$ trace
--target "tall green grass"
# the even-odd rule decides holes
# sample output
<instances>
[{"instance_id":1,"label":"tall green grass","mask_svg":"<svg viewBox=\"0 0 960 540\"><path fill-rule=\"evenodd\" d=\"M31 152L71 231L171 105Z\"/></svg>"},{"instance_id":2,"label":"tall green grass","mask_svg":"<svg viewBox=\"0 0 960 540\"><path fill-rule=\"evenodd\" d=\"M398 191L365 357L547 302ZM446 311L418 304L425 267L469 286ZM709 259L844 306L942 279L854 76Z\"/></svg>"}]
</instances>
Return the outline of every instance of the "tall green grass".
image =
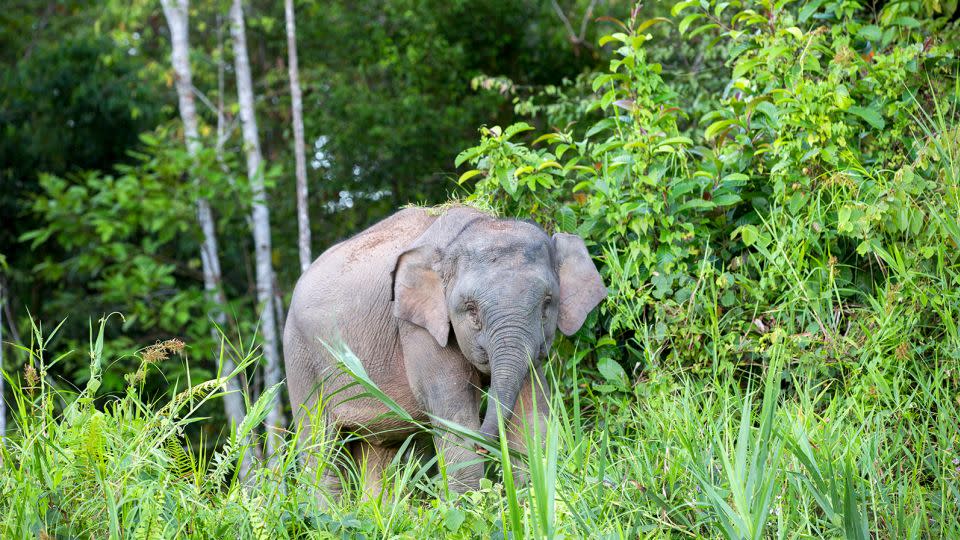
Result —
<instances>
[{"instance_id":1,"label":"tall green grass","mask_svg":"<svg viewBox=\"0 0 960 540\"><path fill-rule=\"evenodd\" d=\"M34 358L37 375L3 373L14 390L12 432L3 448L0 469L0 535L4 538L224 538L626 538L649 537L774 538L954 538L960 534L960 434L956 367L945 364L933 369L906 363L877 381L877 395L867 401L837 385L812 386L788 370L788 359L777 355L767 368L744 377L721 373L703 380L674 372L617 394L596 394L590 385L573 386L568 394L555 392L549 404L553 419L544 434L530 433L526 456L500 445L489 447L490 472L479 490L454 499L446 495L442 461L409 458L414 452L401 451L385 476L380 497L365 497L361 489L365 466L346 460L339 444L317 428L294 444L303 423L292 425L288 443L274 460L257 460L245 480L235 473L277 388L267 390L249 409L248 418L221 441L190 440L185 436L207 420L203 411L220 403L228 373L206 382L171 382L169 396L151 404L139 396L138 383L178 357L159 360L153 347L140 351L142 375L132 374L124 395L97 396L98 379L110 364L101 351L104 322L91 335L89 383L79 391L66 391L46 383L45 337L37 328L33 344L22 348ZM333 470L342 471L345 487L340 497L324 497L322 477ZM220 354L232 354L240 371L258 359L253 352L234 349L226 340Z\"/></svg>"}]
</instances>

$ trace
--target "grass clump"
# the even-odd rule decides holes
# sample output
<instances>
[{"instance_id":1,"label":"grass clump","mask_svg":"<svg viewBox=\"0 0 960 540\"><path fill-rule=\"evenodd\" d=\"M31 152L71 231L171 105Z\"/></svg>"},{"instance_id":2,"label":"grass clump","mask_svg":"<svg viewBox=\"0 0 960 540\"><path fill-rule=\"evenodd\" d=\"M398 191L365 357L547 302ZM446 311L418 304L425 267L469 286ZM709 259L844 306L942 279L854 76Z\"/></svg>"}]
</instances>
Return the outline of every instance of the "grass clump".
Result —
<instances>
[{"instance_id":1,"label":"grass clump","mask_svg":"<svg viewBox=\"0 0 960 540\"><path fill-rule=\"evenodd\" d=\"M279 387L268 389L249 407L247 418L216 444L195 435L207 421L204 410L222 398L229 373L184 387L171 381L168 398L145 404L138 391L138 374L122 396L97 396L98 378L107 364L101 350L104 320L90 347L90 379L80 391L59 390L45 381L44 337L37 330L31 352L37 374L32 382L4 372L14 391L14 429L4 444L0 469L0 533L4 538L69 537L122 538L437 538L621 538L656 537L787 538L805 537L950 538L960 534L960 435L956 369L927 369L904 362L868 401L836 384L816 384L790 373L777 350L768 368L750 375L692 378L681 372L667 373L617 393L596 392L595 385L581 384L550 398L553 419L544 435L531 434L529 455L498 463L510 449L489 452L490 470L480 490L449 499L435 460L407 459L403 449L384 477L382 495L370 498L361 491L364 464L343 463L339 442L325 439L320 428L294 445L303 423L294 426L274 459L255 459L246 479L236 474L244 454L256 452L257 430ZM338 497L326 497L321 478L334 470L344 470L344 492ZM147 347L138 353L143 371L164 370ZM237 370L249 367L257 355L240 352ZM521 468L528 482L513 481ZM221 355L234 350L225 343Z\"/></svg>"}]
</instances>

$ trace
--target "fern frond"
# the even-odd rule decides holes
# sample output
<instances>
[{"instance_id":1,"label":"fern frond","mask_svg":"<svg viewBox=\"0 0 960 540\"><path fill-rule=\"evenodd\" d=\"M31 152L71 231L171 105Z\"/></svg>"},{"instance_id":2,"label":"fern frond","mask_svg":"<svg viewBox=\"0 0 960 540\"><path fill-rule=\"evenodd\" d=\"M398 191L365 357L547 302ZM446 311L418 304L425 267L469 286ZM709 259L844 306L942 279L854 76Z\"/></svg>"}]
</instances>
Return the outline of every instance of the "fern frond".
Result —
<instances>
[{"instance_id":1,"label":"fern frond","mask_svg":"<svg viewBox=\"0 0 960 540\"><path fill-rule=\"evenodd\" d=\"M263 499L260 495L252 499L244 490L242 493L242 504L247 511L248 517L255 540L269 540L270 536L268 532L268 527L262 513L263 503Z\"/></svg>"},{"instance_id":2,"label":"fern frond","mask_svg":"<svg viewBox=\"0 0 960 540\"><path fill-rule=\"evenodd\" d=\"M162 416L171 416L177 413L183 405L193 400L205 398L214 392L225 387L227 379L223 378L216 378L204 382L191 387L181 392L176 396L157 413Z\"/></svg>"},{"instance_id":3,"label":"fern frond","mask_svg":"<svg viewBox=\"0 0 960 540\"><path fill-rule=\"evenodd\" d=\"M91 460L95 462L101 462L105 454L105 450L106 442L104 434L103 425L104 417L102 413L98 411L94 411L83 425L84 433L82 440L82 447L84 454Z\"/></svg>"},{"instance_id":4,"label":"fern frond","mask_svg":"<svg viewBox=\"0 0 960 540\"><path fill-rule=\"evenodd\" d=\"M164 528L160 513L162 496L159 491L154 491L154 497L144 497L140 506L140 520L137 527L134 532L133 537L136 540L159 540L164 538Z\"/></svg>"},{"instance_id":5,"label":"fern frond","mask_svg":"<svg viewBox=\"0 0 960 540\"><path fill-rule=\"evenodd\" d=\"M164 444L164 451L171 461L171 466L173 474L179 478L190 478L196 469L196 465L191 455L186 452L177 438L173 437L168 437Z\"/></svg>"},{"instance_id":6,"label":"fern frond","mask_svg":"<svg viewBox=\"0 0 960 540\"><path fill-rule=\"evenodd\" d=\"M213 456L212 462L214 466L208 475L208 485L219 487L223 482L227 472L241 454L242 450L246 449L245 443L254 431L264 420L280 390L282 383L278 383L264 391L259 398L249 409L244 419L232 434L230 441L224 444L223 448Z\"/></svg>"}]
</instances>

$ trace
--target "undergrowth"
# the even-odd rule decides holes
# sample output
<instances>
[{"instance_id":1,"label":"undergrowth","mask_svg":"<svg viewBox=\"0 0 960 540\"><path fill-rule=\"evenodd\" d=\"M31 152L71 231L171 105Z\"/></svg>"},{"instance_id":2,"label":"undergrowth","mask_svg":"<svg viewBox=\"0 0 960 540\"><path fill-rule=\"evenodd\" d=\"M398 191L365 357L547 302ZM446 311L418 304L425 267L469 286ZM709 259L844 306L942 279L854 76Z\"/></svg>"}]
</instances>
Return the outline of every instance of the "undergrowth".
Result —
<instances>
[{"instance_id":1,"label":"undergrowth","mask_svg":"<svg viewBox=\"0 0 960 540\"><path fill-rule=\"evenodd\" d=\"M3 445L0 469L0 536L7 538L223 538L511 538L762 537L951 538L960 534L960 407L956 369L904 363L878 381L876 395L865 401L834 384L814 385L790 373L784 347L775 342L769 367L750 376L722 374L696 379L667 371L622 393L600 394L590 385L573 386L567 394L552 394L553 421L513 466L524 469L530 480L522 485L503 475L496 446L488 455L489 473L480 490L449 498L435 459L409 459L410 452L400 452L384 478L382 495L372 499L361 492L364 465L343 460L339 441L327 440L318 429L295 445L302 422L292 426L286 443L272 459L256 459L246 478L239 478L237 465L257 440L255 430L279 388L269 389L249 410L247 418L221 441L190 440L184 435L207 420L199 411L223 397L229 372L203 382L169 381L169 397L150 404L138 393L142 381L178 359L184 346L174 339L138 351L141 366L122 395L98 395L99 379L111 360L103 357L104 319L90 338L90 382L76 392L51 385L45 372L58 361L44 358L46 337L35 327L32 345L21 347L34 360L25 374L3 373L13 390L13 430ZM330 498L321 487L324 473L345 470L345 492ZM240 371L256 360L256 353L237 348L225 339L219 353L233 356Z\"/></svg>"}]
</instances>

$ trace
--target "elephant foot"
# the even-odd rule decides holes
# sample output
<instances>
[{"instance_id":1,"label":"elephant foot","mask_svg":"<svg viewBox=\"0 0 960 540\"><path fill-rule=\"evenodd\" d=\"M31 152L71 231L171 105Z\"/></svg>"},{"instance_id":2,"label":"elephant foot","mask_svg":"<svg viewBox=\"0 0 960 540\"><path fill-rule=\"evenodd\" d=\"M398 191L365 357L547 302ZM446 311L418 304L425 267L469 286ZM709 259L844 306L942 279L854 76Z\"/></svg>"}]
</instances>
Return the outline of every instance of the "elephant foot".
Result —
<instances>
[{"instance_id":1,"label":"elephant foot","mask_svg":"<svg viewBox=\"0 0 960 540\"><path fill-rule=\"evenodd\" d=\"M367 501L379 497L383 487L384 474L387 468L392 462L397 453L398 449L394 447L388 447L370 443L366 441L357 441L352 444L351 452L359 468L363 483L362 500Z\"/></svg>"}]
</instances>

